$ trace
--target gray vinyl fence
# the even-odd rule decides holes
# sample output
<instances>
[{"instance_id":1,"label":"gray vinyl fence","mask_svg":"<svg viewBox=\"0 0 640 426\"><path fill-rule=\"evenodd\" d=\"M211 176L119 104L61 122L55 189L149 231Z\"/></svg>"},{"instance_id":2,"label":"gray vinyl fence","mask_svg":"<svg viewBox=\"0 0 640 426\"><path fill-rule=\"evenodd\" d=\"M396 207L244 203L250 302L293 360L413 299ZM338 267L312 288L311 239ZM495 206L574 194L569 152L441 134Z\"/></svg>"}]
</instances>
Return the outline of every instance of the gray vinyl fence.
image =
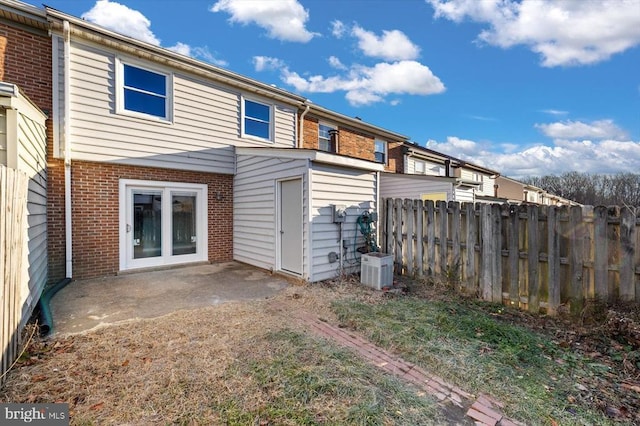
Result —
<instances>
[{"instance_id":1,"label":"gray vinyl fence","mask_svg":"<svg viewBox=\"0 0 640 426\"><path fill-rule=\"evenodd\" d=\"M25 253L27 234L27 202L28 178L26 174L0 165L0 343L2 347L2 357L0 365L0 386L4 381L5 373L17 356L20 342L20 324L22 316L22 283L25 278Z\"/></svg>"},{"instance_id":2,"label":"gray vinyl fence","mask_svg":"<svg viewBox=\"0 0 640 426\"><path fill-rule=\"evenodd\" d=\"M640 210L629 207L579 206L566 207L527 205L450 203L416 200L384 199L381 207L381 250L393 255L397 274L442 280L451 284L460 292L477 296L483 300L504 303L534 312L543 311L554 315L562 305L576 315L582 311L584 301L590 299L631 301L640 302Z\"/></svg>"}]
</instances>

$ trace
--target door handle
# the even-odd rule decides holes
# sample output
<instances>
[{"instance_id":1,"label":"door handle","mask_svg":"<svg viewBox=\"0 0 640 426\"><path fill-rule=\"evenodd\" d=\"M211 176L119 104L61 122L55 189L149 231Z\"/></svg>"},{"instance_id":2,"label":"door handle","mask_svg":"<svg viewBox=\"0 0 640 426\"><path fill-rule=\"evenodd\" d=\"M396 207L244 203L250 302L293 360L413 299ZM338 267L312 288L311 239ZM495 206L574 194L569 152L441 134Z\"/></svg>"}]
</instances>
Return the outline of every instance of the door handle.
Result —
<instances>
[{"instance_id":1,"label":"door handle","mask_svg":"<svg viewBox=\"0 0 640 426\"><path fill-rule=\"evenodd\" d=\"M131 226L132 225L128 224L126 226L126 230L127 234L129 232L131 232Z\"/></svg>"}]
</instances>

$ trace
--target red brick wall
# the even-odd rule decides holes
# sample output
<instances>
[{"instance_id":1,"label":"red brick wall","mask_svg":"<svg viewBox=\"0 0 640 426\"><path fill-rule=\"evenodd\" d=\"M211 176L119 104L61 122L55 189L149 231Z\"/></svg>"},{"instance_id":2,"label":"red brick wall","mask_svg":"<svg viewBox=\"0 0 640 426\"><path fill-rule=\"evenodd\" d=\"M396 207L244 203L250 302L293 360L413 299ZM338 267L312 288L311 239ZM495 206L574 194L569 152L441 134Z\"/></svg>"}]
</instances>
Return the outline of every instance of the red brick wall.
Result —
<instances>
[{"instance_id":1,"label":"red brick wall","mask_svg":"<svg viewBox=\"0 0 640 426\"><path fill-rule=\"evenodd\" d=\"M374 142L374 137L349 129L342 127L338 127L339 132L338 137L338 154L373 161L375 157L374 151L375 147ZM303 148L312 149L318 149L318 134L319 124L317 118L308 117L304 117L304 144Z\"/></svg>"},{"instance_id":2,"label":"red brick wall","mask_svg":"<svg viewBox=\"0 0 640 426\"><path fill-rule=\"evenodd\" d=\"M119 179L137 179L192 183L208 185L208 260L212 262L232 261L233 219L233 176L217 174L92 162L74 161L72 165L73 256L73 278L81 279L116 274L119 268ZM216 198L216 193L221 193L223 198L220 202Z\"/></svg>"},{"instance_id":3,"label":"red brick wall","mask_svg":"<svg viewBox=\"0 0 640 426\"><path fill-rule=\"evenodd\" d=\"M52 63L51 40L47 34L34 30L34 32L0 23L0 81L17 84L27 97L49 116L46 122L47 130L47 165L48 169L47 184L48 195L47 208L47 233L49 274L49 282L55 282L65 277L65 241L64 218L64 170L62 161L54 159L52 153L53 148L52 101Z\"/></svg>"},{"instance_id":4,"label":"red brick wall","mask_svg":"<svg viewBox=\"0 0 640 426\"><path fill-rule=\"evenodd\" d=\"M385 167L385 170L389 172L400 173L404 173L404 165L403 144L400 142L390 142L388 145L388 163Z\"/></svg>"}]
</instances>

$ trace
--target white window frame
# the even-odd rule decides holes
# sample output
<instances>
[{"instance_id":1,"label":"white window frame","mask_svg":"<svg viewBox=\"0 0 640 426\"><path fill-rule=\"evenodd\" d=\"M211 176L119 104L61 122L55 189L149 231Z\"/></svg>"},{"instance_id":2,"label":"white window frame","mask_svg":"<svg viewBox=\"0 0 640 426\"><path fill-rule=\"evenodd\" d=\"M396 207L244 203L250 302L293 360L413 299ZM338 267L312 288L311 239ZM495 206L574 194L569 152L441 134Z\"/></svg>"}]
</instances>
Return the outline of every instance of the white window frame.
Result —
<instances>
[{"instance_id":1,"label":"white window frame","mask_svg":"<svg viewBox=\"0 0 640 426\"><path fill-rule=\"evenodd\" d=\"M335 145L333 150L325 150L321 149L320 144L321 139L324 140L328 140L324 138L321 138L320 133L320 127L323 126L330 128L331 130L338 131L337 127L334 125L324 122L319 122L318 125L318 150L325 152L332 153L338 153L339 148L338 147L338 140L336 137ZM328 144L331 145L331 138L329 134Z\"/></svg>"},{"instance_id":2,"label":"white window frame","mask_svg":"<svg viewBox=\"0 0 640 426\"><path fill-rule=\"evenodd\" d=\"M116 113L119 114L165 123L172 123L173 119L173 73L165 71L145 63L127 58L116 57ZM125 94L124 67L125 65L141 69L150 72L165 76L165 89L166 93L165 100L165 117L135 111L127 110L124 105Z\"/></svg>"},{"instance_id":3,"label":"white window frame","mask_svg":"<svg viewBox=\"0 0 640 426\"><path fill-rule=\"evenodd\" d=\"M414 173L424 175L426 172L426 162L422 160L414 160ZM420 171L418 165L420 165L421 170Z\"/></svg>"},{"instance_id":4,"label":"white window frame","mask_svg":"<svg viewBox=\"0 0 640 426\"><path fill-rule=\"evenodd\" d=\"M241 116L240 120L241 128L241 137L260 141L274 143L274 124L275 118L274 105L270 103L260 99L244 96L240 96L241 109ZM245 130L245 102L247 101L263 105L269 107L269 134L267 139L255 135L247 134Z\"/></svg>"},{"instance_id":5,"label":"white window frame","mask_svg":"<svg viewBox=\"0 0 640 426\"><path fill-rule=\"evenodd\" d=\"M120 179L119 184L119 246L120 254L119 271L176 264L208 261L208 185L178 182ZM171 238L172 232L169 219L162 223L162 231L163 239L161 251L163 256L158 257L138 259L131 259L130 242L131 220L129 208L132 204L131 194L133 190L154 190L163 192L163 214L170 211L171 201L171 195L178 195L196 193L196 227L197 243L196 254L166 256L171 250Z\"/></svg>"},{"instance_id":6,"label":"white window frame","mask_svg":"<svg viewBox=\"0 0 640 426\"><path fill-rule=\"evenodd\" d=\"M380 164L388 165L388 142L384 140L380 139L375 139L374 142L374 161ZM379 143L383 144L384 150L382 153L384 157L384 161L380 162L375 159L375 155L381 151L377 151L377 144Z\"/></svg>"}]
</instances>

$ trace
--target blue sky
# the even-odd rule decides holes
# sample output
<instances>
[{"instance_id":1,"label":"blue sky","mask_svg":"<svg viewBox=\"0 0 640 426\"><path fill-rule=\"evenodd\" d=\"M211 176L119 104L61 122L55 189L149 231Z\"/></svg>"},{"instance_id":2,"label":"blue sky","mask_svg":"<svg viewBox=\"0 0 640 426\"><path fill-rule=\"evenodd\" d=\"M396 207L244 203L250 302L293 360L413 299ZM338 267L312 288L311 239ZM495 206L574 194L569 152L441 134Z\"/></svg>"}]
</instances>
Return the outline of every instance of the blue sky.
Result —
<instances>
[{"instance_id":1,"label":"blue sky","mask_svg":"<svg viewBox=\"0 0 640 426\"><path fill-rule=\"evenodd\" d=\"M640 172L640 0L174 0L47 0L47 6L154 44L160 45L302 95L317 104L408 136L415 143L491 168L513 177L562 173L574 170L597 173Z\"/></svg>"}]
</instances>

